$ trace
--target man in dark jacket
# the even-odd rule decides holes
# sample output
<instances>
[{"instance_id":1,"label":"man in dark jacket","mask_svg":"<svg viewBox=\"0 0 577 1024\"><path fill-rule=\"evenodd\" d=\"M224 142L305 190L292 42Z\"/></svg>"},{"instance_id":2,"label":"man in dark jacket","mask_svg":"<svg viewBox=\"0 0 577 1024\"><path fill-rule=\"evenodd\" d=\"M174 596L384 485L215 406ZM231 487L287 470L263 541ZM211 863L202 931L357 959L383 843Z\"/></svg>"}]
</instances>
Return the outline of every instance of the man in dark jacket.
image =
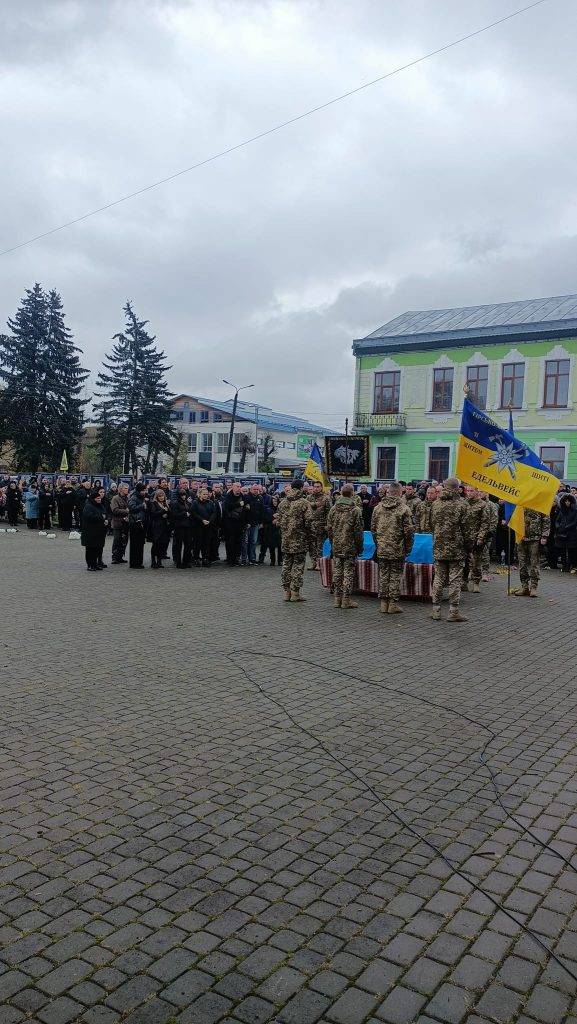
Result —
<instances>
[{"instance_id":1,"label":"man in dark jacket","mask_svg":"<svg viewBox=\"0 0 577 1024\"><path fill-rule=\"evenodd\" d=\"M263 500L260 492L261 490L260 485L256 484L251 486L250 491L247 497L247 525L248 529L247 544L248 563L252 565L257 564L256 548L259 530L265 521Z\"/></svg>"},{"instance_id":2,"label":"man in dark jacket","mask_svg":"<svg viewBox=\"0 0 577 1024\"><path fill-rule=\"evenodd\" d=\"M214 502L210 498L208 490L201 486L197 498L191 502L191 515L193 535L193 554L195 565L209 567L211 560L211 548L212 530L216 514Z\"/></svg>"},{"instance_id":3,"label":"man in dark jacket","mask_svg":"<svg viewBox=\"0 0 577 1024\"><path fill-rule=\"evenodd\" d=\"M225 498L223 512L223 523L225 539L227 562L229 566L239 565L243 532L245 528L246 518L246 500L242 493L241 483L235 482Z\"/></svg>"},{"instance_id":4,"label":"man in dark jacket","mask_svg":"<svg viewBox=\"0 0 577 1024\"><path fill-rule=\"evenodd\" d=\"M175 566L179 569L186 569L191 567L192 545L191 502L189 496L187 482L183 481L179 486L177 491L170 504L170 522L173 532L172 555Z\"/></svg>"},{"instance_id":5,"label":"man in dark jacket","mask_svg":"<svg viewBox=\"0 0 577 1024\"><path fill-rule=\"evenodd\" d=\"M85 549L85 556L88 571L98 571L106 567L102 559L107 527L106 513L103 504L103 495L101 489L94 489L88 494L83 506L81 526L81 543Z\"/></svg>"},{"instance_id":6,"label":"man in dark jacket","mask_svg":"<svg viewBox=\"0 0 577 1024\"><path fill-rule=\"evenodd\" d=\"M138 483L135 488L129 501L129 568L143 568L144 545L146 537L148 502L146 495L146 484Z\"/></svg>"},{"instance_id":7,"label":"man in dark jacket","mask_svg":"<svg viewBox=\"0 0 577 1024\"><path fill-rule=\"evenodd\" d=\"M129 506L128 497L129 489L127 483L121 483L116 493L111 497L110 508L111 524L113 532L112 557L113 564L127 564L124 556L128 542L129 520Z\"/></svg>"},{"instance_id":8,"label":"man in dark jacket","mask_svg":"<svg viewBox=\"0 0 577 1024\"><path fill-rule=\"evenodd\" d=\"M74 514L76 526L80 527L81 523L83 506L91 489L90 481L85 480L76 488Z\"/></svg>"}]
</instances>

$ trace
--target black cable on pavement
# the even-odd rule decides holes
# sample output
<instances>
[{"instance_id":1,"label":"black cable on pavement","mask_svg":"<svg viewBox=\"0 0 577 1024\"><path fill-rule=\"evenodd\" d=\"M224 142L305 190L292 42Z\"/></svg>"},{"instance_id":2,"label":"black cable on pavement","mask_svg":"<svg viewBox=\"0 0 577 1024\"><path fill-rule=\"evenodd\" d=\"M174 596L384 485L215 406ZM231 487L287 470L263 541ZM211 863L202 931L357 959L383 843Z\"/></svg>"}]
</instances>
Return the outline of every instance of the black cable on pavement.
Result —
<instances>
[{"instance_id":1,"label":"black cable on pavement","mask_svg":"<svg viewBox=\"0 0 577 1024\"><path fill-rule=\"evenodd\" d=\"M237 656L251 656L305 664L320 670L334 673L358 682L374 685L381 689L417 700L436 709L454 714L473 725L486 729L491 734L483 748L483 753L488 745L497 735L485 725L464 714L444 707L429 700L352 674L345 671L328 667L308 659L267 653L248 649L237 649L222 653L245 677L269 703L275 706L287 717L294 727L309 738L315 746L321 749L337 766L356 780L410 835L427 846L438 857L459 877L490 902L499 911L519 927L553 960L577 983L577 974L541 939L539 935L516 917L462 869L451 861L442 850L424 835L420 834L396 809L381 796L370 782L345 762L308 728L300 723L283 704L269 693L243 666L233 659ZM573 870L572 865L557 851L550 850ZM524 825L519 825L524 831L530 834ZM540 845L548 846L538 839Z\"/></svg>"}]
</instances>

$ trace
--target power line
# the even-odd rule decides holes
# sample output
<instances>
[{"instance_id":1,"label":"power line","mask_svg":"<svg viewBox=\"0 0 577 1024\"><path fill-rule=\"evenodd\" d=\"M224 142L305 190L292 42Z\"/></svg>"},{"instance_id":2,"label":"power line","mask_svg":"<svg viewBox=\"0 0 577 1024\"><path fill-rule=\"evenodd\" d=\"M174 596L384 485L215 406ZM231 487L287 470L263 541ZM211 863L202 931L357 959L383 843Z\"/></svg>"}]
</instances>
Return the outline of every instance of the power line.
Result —
<instances>
[{"instance_id":1,"label":"power line","mask_svg":"<svg viewBox=\"0 0 577 1024\"><path fill-rule=\"evenodd\" d=\"M208 157L186 168L182 169L91 211L4 250L0 251L0 256L6 255L99 214L154 189L175 179L216 161L298 122L333 105L351 97L458 45L490 30L550 1L551 0L535 0L530 4L446 44L357 87L352 89L249 138Z\"/></svg>"}]
</instances>

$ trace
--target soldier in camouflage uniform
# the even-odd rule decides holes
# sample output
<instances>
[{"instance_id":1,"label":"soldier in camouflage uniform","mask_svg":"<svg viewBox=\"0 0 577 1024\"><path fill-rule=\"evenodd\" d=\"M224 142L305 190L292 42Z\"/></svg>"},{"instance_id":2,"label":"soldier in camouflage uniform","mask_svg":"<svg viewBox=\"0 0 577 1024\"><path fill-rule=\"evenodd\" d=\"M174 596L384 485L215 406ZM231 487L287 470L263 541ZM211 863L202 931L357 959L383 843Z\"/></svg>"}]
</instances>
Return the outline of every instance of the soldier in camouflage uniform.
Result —
<instances>
[{"instance_id":1,"label":"soldier in camouflage uniform","mask_svg":"<svg viewBox=\"0 0 577 1024\"><path fill-rule=\"evenodd\" d=\"M413 485L411 484L406 484L404 490L404 499L410 513L412 522L414 527L417 528L420 509L422 503Z\"/></svg>"},{"instance_id":2,"label":"soldier in camouflage uniform","mask_svg":"<svg viewBox=\"0 0 577 1024\"><path fill-rule=\"evenodd\" d=\"M432 517L433 505L437 497L437 489L431 486L427 488L425 500L421 502L418 512L417 528L420 533L432 533Z\"/></svg>"},{"instance_id":3,"label":"soldier in camouflage uniform","mask_svg":"<svg viewBox=\"0 0 577 1024\"><path fill-rule=\"evenodd\" d=\"M540 547L545 545L550 531L550 517L530 509L524 509L524 539L517 543L521 587L512 593L517 596L537 597L537 591L540 574Z\"/></svg>"},{"instance_id":4,"label":"soldier in camouflage uniform","mask_svg":"<svg viewBox=\"0 0 577 1024\"><path fill-rule=\"evenodd\" d=\"M315 482L311 491L307 497L311 507L312 515L312 527L309 545L309 553L312 563L310 571L321 569L318 564L322 554L322 548L327 535L327 523L328 515L332 506L331 498L325 493L322 483Z\"/></svg>"},{"instance_id":5,"label":"soldier in camouflage uniform","mask_svg":"<svg viewBox=\"0 0 577 1024\"><path fill-rule=\"evenodd\" d=\"M301 595L307 551L312 529L312 516L310 503L302 492L302 480L296 479L292 483L290 492L281 501L273 521L279 526L281 533L281 544L283 559L281 579L285 601L300 602L306 599Z\"/></svg>"},{"instance_id":6,"label":"soldier in camouflage uniform","mask_svg":"<svg viewBox=\"0 0 577 1024\"><path fill-rule=\"evenodd\" d=\"M410 511L402 495L401 485L395 482L389 485L388 493L375 508L372 515L371 528L375 541L379 570L379 584L380 612L392 614L403 612L398 603L405 558L410 551L413 543L414 530Z\"/></svg>"},{"instance_id":7,"label":"soldier in camouflage uniform","mask_svg":"<svg viewBox=\"0 0 577 1024\"><path fill-rule=\"evenodd\" d=\"M469 517L469 547L465 563L462 589L467 592L469 575L472 581L472 592L479 593L482 574L482 563L484 548L490 532L491 520L490 512L486 501L481 493L475 487L468 487L466 503Z\"/></svg>"},{"instance_id":8,"label":"soldier in camouflage uniform","mask_svg":"<svg viewBox=\"0 0 577 1024\"><path fill-rule=\"evenodd\" d=\"M356 559L363 551L363 521L362 508L354 500L352 484L345 484L341 489L341 495L329 513L327 523L328 536L332 546L334 602L335 607L354 608L358 606L357 602L351 600L354 582L355 564Z\"/></svg>"},{"instance_id":9,"label":"soldier in camouflage uniform","mask_svg":"<svg viewBox=\"0 0 577 1024\"><path fill-rule=\"evenodd\" d=\"M499 507L497 502L490 499L489 495L484 495L490 515L490 529L483 550L482 562L483 582L489 581L489 575L491 567L491 545L493 540L496 536L499 518Z\"/></svg>"},{"instance_id":10,"label":"soldier in camouflage uniform","mask_svg":"<svg viewBox=\"0 0 577 1024\"><path fill-rule=\"evenodd\" d=\"M441 620L441 600L444 587L448 586L449 590L450 607L448 620L454 622L468 621L459 608L464 558L469 542L469 514L466 501L461 498L459 491L459 481L455 478L449 478L444 483L440 495L434 505L432 516L434 564L433 603L431 618Z\"/></svg>"}]
</instances>

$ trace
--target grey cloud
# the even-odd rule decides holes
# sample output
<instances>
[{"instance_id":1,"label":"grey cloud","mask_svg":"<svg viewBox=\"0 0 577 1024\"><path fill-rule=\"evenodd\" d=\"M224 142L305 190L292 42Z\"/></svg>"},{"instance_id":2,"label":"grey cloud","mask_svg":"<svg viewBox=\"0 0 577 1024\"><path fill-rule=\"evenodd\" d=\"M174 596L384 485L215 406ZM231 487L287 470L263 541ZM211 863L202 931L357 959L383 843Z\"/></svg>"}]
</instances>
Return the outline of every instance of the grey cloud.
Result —
<instances>
[{"instance_id":1,"label":"grey cloud","mask_svg":"<svg viewBox=\"0 0 577 1024\"><path fill-rule=\"evenodd\" d=\"M2 259L1 320L12 314L25 287L38 280L61 291L70 323L91 367L96 367L122 320L122 304L130 296L173 362L172 387L222 395L221 376L254 379L258 401L336 423L351 409L353 385L351 342L407 308L468 304L574 290L576 105L573 49L577 10L568 0L553 2L261 142ZM383 5L379 0L266 2L60 2L37 0L33 6L6 0L0 12L0 52L5 58L0 126L4 143L0 183L3 197L2 244L16 243L198 160L505 13L501 0L472 4L407 0L401 5Z\"/></svg>"}]
</instances>

